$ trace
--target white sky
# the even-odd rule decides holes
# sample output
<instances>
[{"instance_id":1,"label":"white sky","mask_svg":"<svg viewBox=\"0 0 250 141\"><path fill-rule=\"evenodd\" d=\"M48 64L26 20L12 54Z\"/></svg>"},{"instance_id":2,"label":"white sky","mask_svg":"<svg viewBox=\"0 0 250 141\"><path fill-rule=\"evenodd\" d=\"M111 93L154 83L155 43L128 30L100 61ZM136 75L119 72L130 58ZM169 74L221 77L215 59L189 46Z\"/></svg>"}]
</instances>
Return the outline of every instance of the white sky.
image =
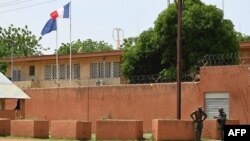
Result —
<instances>
[{"instance_id":1,"label":"white sky","mask_svg":"<svg viewBox=\"0 0 250 141\"><path fill-rule=\"evenodd\" d=\"M112 36L112 30L118 27L123 29L125 38L139 35L142 31L152 27L159 13L167 7L167 0L72 0L72 41L79 39L84 40L89 38L97 41L102 40L115 46ZM41 31L47 21L50 17L49 14L53 11L61 7L71 0L0 0L0 27L7 27L11 24L19 27L23 27L27 24L29 28L36 36L40 36ZM233 21L236 30L249 35L250 33L250 0L224 0L224 6L225 18ZM58 31L59 39L58 37L59 44L69 42L69 19L60 19L58 22ZM53 54L56 47L56 32L51 32L53 33L46 34L41 41L42 46L52 48L48 51L42 53L46 54ZM205 3L215 5L219 8L222 8L222 0L201 0ZM39 3L48 2L48 3L13 11L10 10ZM5 4L13 1L17 3L6 7L9 4ZM10 12L3 12L8 11Z\"/></svg>"}]
</instances>

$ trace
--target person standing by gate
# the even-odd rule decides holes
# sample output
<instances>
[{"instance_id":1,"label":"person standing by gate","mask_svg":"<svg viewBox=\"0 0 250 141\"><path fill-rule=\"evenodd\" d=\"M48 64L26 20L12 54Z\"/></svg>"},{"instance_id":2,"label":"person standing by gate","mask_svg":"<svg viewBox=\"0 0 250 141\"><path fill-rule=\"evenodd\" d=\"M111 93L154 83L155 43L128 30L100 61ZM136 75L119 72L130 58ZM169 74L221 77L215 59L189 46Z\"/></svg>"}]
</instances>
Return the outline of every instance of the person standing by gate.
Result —
<instances>
[{"instance_id":1,"label":"person standing by gate","mask_svg":"<svg viewBox=\"0 0 250 141\"><path fill-rule=\"evenodd\" d=\"M203 121L206 120L207 116L207 114L203 111L201 106L199 106L197 110L191 113L191 115L190 115L195 124L195 141L201 141L201 137L203 125Z\"/></svg>"},{"instance_id":2,"label":"person standing by gate","mask_svg":"<svg viewBox=\"0 0 250 141\"><path fill-rule=\"evenodd\" d=\"M219 116L215 116L214 118L216 118L219 125L219 128L221 141L224 141L224 128L226 120L227 115L225 114L227 113L225 113L223 108L219 108L218 112L219 110Z\"/></svg>"}]
</instances>

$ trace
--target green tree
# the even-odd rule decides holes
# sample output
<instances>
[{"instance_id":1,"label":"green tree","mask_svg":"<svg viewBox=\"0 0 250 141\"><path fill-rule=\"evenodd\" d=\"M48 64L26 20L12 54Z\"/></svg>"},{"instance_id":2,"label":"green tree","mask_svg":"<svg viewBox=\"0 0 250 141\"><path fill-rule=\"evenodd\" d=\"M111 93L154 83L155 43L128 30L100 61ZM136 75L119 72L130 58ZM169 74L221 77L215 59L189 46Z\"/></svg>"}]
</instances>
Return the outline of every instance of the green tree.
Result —
<instances>
[{"instance_id":1,"label":"green tree","mask_svg":"<svg viewBox=\"0 0 250 141\"><path fill-rule=\"evenodd\" d=\"M250 41L250 36L248 35L243 34L239 32L237 32L237 37L238 41Z\"/></svg>"},{"instance_id":2,"label":"green tree","mask_svg":"<svg viewBox=\"0 0 250 141\"><path fill-rule=\"evenodd\" d=\"M29 32L28 26L25 26L24 28L16 27L15 27L12 25L7 28L4 28L0 27L0 58L4 58L13 56L14 57L25 56L38 55L42 54L40 50L42 49L40 43L39 45L39 41L41 40L41 37L37 38L35 35L34 36L30 30ZM2 62L0 65L0 70L1 72L5 72L6 66L6 64Z\"/></svg>"},{"instance_id":3,"label":"green tree","mask_svg":"<svg viewBox=\"0 0 250 141\"><path fill-rule=\"evenodd\" d=\"M0 72L5 73L6 71L7 64L4 62L0 62Z\"/></svg>"},{"instance_id":4,"label":"green tree","mask_svg":"<svg viewBox=\"0 0 250 141\"><path fill-rule=\"evenodd\" d=\"M82 41L80 39L76 40L78 41L72 42L71 49L71 51L74 55L74 53L91 52L104 51L108 51L113 50L112 45L109 44L104 42L105 41L94 41L90 39L89 39ZM63 43L59 49L58 52L58 54L69 54L70 50L70 44L68 43Z\"/></svg>"},{"instance_id":5,"label":"green tree","mask_svg":"<svg viewBox=\"0 0 250 141\"><path fill-rule=\"evenodd\" d=\"M156 48L155 37L153 29L147 29L149 30L142 32L138 38L129 38L124 40L124 47L125 53L123 57L123 61L122 68L124 74L128 77L133 76L129 74L138 75L142 75L153 74L158 73L158 70L161 69L161 62L160 53ZM140 62L143 60L145 62Z\"/></svg>"},{"instance_id":6,"label":"green tree","mask_svg":"<svg viewBox=\"0 0 250 141\"><path fill-rule=\"evenodd\" d=\"M42 49L40 44L38 43L41 39L41 37L37 38L35 35L34 36L30 30L29 32L28 26L26 26L23 28L17 27L17 28L12 25L7 28L1 28L0 26L0 46L1 44L0 55L2 57L10 57L13 52L13 56L23 56L40 55L41 53L40 49Z\"/></svg>"},{"instance_id":7,"label":"green tree","mask_svg":"<svg viewBox=\"0 0 250 141\"><path fill-rule=\"evenodd\" d=\"M197 59L207 54L217 54L238 52L239 48L239 44L234 27L231 21L223 18L223 11L211 5L206 5L199 0L185 0L183 8L182 45L182 71L186 72L194 67L197 63ZM147 74L156 73L169 76L175 76L176 60L177 48L176 50L177 42L177 9L176 4L172 4L160 14L155 22L154 28L143 32L139 37L139 41L133 46L125 48L124 62L122 66L124 75L128 77L131 76L141 74ZM140 42L140 38L147 32L151 32L147 39ZM147 49L155 51L144 54L144 57L137 57L142 52L147 51ZM148 69L148 66L151 66L153 70Z\"/></svg>"}]
</instances>

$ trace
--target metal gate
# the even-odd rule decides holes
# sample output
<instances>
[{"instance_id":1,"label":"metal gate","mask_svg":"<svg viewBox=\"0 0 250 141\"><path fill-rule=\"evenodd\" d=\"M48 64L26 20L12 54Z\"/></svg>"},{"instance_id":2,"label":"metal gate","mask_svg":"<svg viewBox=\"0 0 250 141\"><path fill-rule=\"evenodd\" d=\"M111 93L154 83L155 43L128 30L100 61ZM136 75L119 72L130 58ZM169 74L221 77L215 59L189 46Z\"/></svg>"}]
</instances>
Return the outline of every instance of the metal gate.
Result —
<instances>
[{"instance_id":1,"label":"metal gate","mask_svg":"<svg viewBox=\"0 0 250 141\"><path fill-rule=\"evenodd\" d=\"M218 109L220 108L224 108L224 112L227 114L227 118L229 118L229 93L206 93L205 96L205 111L210 119L214 117L214 116L218 116L219 114Z\"/></svg>"}]
</instances>

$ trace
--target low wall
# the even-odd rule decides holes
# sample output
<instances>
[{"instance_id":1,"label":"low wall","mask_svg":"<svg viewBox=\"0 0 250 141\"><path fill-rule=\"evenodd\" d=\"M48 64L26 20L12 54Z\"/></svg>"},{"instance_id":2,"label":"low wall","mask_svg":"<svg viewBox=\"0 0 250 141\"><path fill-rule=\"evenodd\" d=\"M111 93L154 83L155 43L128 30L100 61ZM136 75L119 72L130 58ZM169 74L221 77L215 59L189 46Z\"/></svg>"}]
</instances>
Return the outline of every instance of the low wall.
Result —
<instances>
[{"instance_id":1,"label":"low wall","mask_svg":"<svg viewBox=\"0 0 250 141\"><path fill-rule=\"evenodd\" d=\"M40 138L48 138L49 130L49 123L48 121L44 121L26 120L12 120L11 123L11 133L10 131L11 136L31 137Z\"/></svg>"},{"instance_id":2,"label":"low wall","mask_svg":"<svg viewBox=\"0 0 250 141\"><path fill-rule=\"evenodd\" d=\"M219 126L217 122L217 120L205 120L204 123L202 135L202 137L206 138L215 139L220 139L219 130ZM227 120L226 123L226 125L238 125L240 124L239 120Z\"/></svg>"},{"instance_id":3,"label":"low wall","mask_svg":"<svg viewBox=\"0 0 250 141\"><path fill-rule=\"evenodd\" d=\"M143 122L138 120L98 120L96 124L96 139L99 140L141 140L143 137Z\"/></svg>"},{"instance_id":4,"label":"low wall","mask_svg":"<svg viewBox=\"0 0 250 141\"><path fill-rule=\"evenodd\" d=\"M51 138L55 138L64 139L62 138L70 139L74 139L87 140L91 139L91 122L82 121L66 120L59 120L57 121L51 121Z\"/></svg>"},{"instance_id":5,"label":"low wall","mask_svg":"<svg viewBox=\"0 0 250 141\"><path fill-rule=\"evenodd\" d=\"M26 101L26 116L36 118L34 119L57 120L82 120L91 121L93 125L93 131L95 131L95 124L97 120L105 118L118 119L134 119L143 120L145 132L151 132L152 119L159 118L170 118L172 119L176 117L176 85L174 82L169 84L135 85L113 86L91 87L70 88L48 89L33 89L25 90L32 99ZM199 91L199 83L183 83L182 88L182 98L183 100L182 119L190 119L189 115L197 106L203 103L199 100L200 96ZM190 106L184 106L188 104Z\"/></svg>"},{"instance_id":6,"label":"low wall","mask_svg":"<svg viewBox=\"0 0 250 141\"><path fill-rule=\"evenodd\" d=\"M134 119L143 120L144 126L144 132L151 132L152 119L176 119L176 99L176 83L169 83L165 84L156 84L134 85L109 86L91 87L81 87L50 89L29 89L25 91L31 98L31 100L27 100L25 107L26 116L36 119L55 120L83 120L90 121L94 124L92 130L95 131L95 121L103 118L120 119ZM204 107L205 103L204 93L209 92L228 92L230 97L229 118L232 119L239 119L242 124L250 124L250 111L248 107L250 107L250 95L249 96L250 88L250 73L248 69L249 66L224 66L220 67L202 67L200 73L200 82L196 82L182 83L182 99L181 119L190 119L190 113L194 111L200 105Z\"/></svg>"},{"instance_id":7,"label":"low wall","mask_svg":"<svg viewBox=\"0 0 250 141\"><path fill-rule=\"evenodd\" d=\"M0 136L9 136L10 134L10 119L1 119L0 117Z\"/></svg>"},{"instance_id":8,"label":"low wall","mask_svg":"<svg viewBox=\"0 0 250 141\"><path fill-rule=\"evenodd\" d=\"M158 141L170 140L187 141L193 141L195 138L194 125L193 121L189 120L190 121L184 120L169 120L155 119L153 120L152 121L152 130L153 138Z\"/></svg>"}]
</instances>

